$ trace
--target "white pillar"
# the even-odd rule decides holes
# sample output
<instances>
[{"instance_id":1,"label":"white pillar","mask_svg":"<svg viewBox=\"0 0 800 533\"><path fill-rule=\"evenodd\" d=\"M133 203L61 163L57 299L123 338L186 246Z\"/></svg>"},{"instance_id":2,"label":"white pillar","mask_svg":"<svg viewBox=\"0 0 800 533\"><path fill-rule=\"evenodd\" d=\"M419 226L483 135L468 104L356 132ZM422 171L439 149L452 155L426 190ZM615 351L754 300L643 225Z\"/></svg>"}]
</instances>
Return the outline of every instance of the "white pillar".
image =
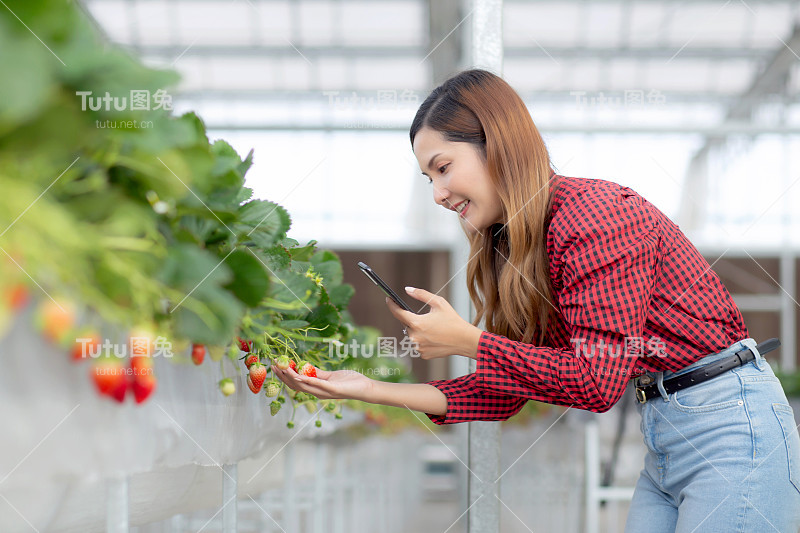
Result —
<instances>
[{"instance_id":1,"label":"white pillar","mask_svg":"<svg viewBox=\"0 0 800 533\"><path fill-rule=\"evenodd\" d=\"M500 514L499 483L495 483L499 476L500 468L500 422L470 422L469 427L468 465L472 473L469 478L468 503L469 507L468 520L468 533L495 533L500 531ZM472 66L486 69L498 75L502 75L503 59L502 32L502 0L473 0L471 15L471 47L470 54ZM475 361L472 360L470 368L475 371Z\"/></svg>"},{"instance_id":2,"label":"white pillar","mask_svg":"<svg viewBox=\"0 0 800 533\"><path fill-rule=\"evenodd\" d=\"M106 495L107 533L127 533L129 526L128 493L128 478L124 476L107 480L106 487Z\"/></svg>"},{"instance_id":3,"label":"white pillar","mask_svg":"<svg viewBox=\"0 0 800 533\"><path fill-rule=\"evenodd\" d=\"M237 529L237 512L238 508L237 501L238 469L238 464L226 464L222 466L223 471L222 482L223 480L222 500L224 506L222 510L222 533L236 533Z\"/></svg>"}]
</instances>

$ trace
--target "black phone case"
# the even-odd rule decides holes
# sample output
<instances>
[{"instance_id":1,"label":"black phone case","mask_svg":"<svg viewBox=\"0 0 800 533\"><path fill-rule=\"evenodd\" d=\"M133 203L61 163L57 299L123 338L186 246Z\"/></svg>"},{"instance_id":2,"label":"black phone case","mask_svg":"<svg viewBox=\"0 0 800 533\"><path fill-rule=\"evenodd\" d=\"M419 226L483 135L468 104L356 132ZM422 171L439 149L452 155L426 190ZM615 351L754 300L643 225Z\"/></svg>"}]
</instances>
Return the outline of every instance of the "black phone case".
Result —
<instances>
[{"instance_id":1,"label":"black phone case","mask_svg":"<svg viewBox=\"0 0 800 533\"><path fill-rule=\"evenodd\" d=\"M374 272L369 266L362 262L358 262L359 267L365 275L372 280L374 284L378 286L388 296L398 305L402 308L408 311L413 312L411 308Z\"/></svg>"}]
</instances>

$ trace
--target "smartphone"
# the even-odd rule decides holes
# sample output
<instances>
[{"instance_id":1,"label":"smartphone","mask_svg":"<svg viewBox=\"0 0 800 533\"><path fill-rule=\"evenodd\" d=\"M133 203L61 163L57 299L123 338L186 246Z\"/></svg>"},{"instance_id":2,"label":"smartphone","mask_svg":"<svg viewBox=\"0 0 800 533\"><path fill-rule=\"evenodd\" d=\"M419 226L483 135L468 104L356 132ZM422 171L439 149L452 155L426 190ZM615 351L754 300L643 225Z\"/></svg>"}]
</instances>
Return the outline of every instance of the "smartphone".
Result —
<instances>
[{"instance_id":1,"label":"smartphone","mask_svg":"<svg viewBox=\"0 0 800 533\"><path fill-rule=\"evenodd\" d=\"M362 262L358 262L359 268L389 297L398 305L402 308L408 311L413 312L411 308L389 287L369 266Z\"/></svg>"}]
</instances>

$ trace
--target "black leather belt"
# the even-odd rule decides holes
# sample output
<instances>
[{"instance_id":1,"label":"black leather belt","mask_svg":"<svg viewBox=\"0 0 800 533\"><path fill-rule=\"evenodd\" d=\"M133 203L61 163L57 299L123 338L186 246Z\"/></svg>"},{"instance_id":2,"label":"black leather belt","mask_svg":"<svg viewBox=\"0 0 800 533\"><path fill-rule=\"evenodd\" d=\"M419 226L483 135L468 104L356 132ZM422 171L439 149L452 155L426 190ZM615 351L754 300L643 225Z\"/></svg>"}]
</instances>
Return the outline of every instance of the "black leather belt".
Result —
<instances>
[{"instance_id":1,"label":"black leather belt","mask_svg":"<svg viewBox=\"0 0 800 533\"><path fill-rule=\"evenodd\" d=\"M732 355L676 377L664 380L663 385L665 390L668 395L696 384L706 381L755 359L755 354L747 347ZM635 392L637 400L641 403L660 395L656 381L652 376L642 375L635 382ZM778 338L771 338L756 346L759 354L763 355L779 347L781 343Z\"/></svg>"}]
</instances>

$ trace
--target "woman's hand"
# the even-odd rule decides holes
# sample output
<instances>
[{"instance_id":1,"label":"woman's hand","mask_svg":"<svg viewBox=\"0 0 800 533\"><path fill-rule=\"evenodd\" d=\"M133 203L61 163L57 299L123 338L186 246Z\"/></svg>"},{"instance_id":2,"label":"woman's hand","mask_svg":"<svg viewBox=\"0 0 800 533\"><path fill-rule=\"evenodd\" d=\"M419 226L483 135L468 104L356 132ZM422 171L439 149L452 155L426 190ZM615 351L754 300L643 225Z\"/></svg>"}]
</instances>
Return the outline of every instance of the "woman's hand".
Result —
<instances>
[{"instance_id":1,"label":"woman's hand","mask_svg":"<svg viewBox=\"0 0 800 533\"><path fill-rule=\"evenodd\" d=\"M416 350L424 360L455 355L460 355L476 359L479 340L482 330L463 320L444 298L422 289L406 287L406 292L414 298L431 306L431 311L423 315L419 315L402 309L390 299L386 299L387 304L393 315L405 325L407 335L412 342L416 344Z\"/></svg>"},{"instance_id":2,"label":"woman's hand","mask_svg":"<svg viewBox=\"0 0 800 533\"><path fill-rule=\"evenodd\" d=\"M354 399L366 401L370 400L374 384L373 380L354 370L325 371L317 368L317 377L303 376L291 369L282 370L273 364L272 369L275 375L291 389L312 394L320 399Z\"/></svg>"}]
</instances>

